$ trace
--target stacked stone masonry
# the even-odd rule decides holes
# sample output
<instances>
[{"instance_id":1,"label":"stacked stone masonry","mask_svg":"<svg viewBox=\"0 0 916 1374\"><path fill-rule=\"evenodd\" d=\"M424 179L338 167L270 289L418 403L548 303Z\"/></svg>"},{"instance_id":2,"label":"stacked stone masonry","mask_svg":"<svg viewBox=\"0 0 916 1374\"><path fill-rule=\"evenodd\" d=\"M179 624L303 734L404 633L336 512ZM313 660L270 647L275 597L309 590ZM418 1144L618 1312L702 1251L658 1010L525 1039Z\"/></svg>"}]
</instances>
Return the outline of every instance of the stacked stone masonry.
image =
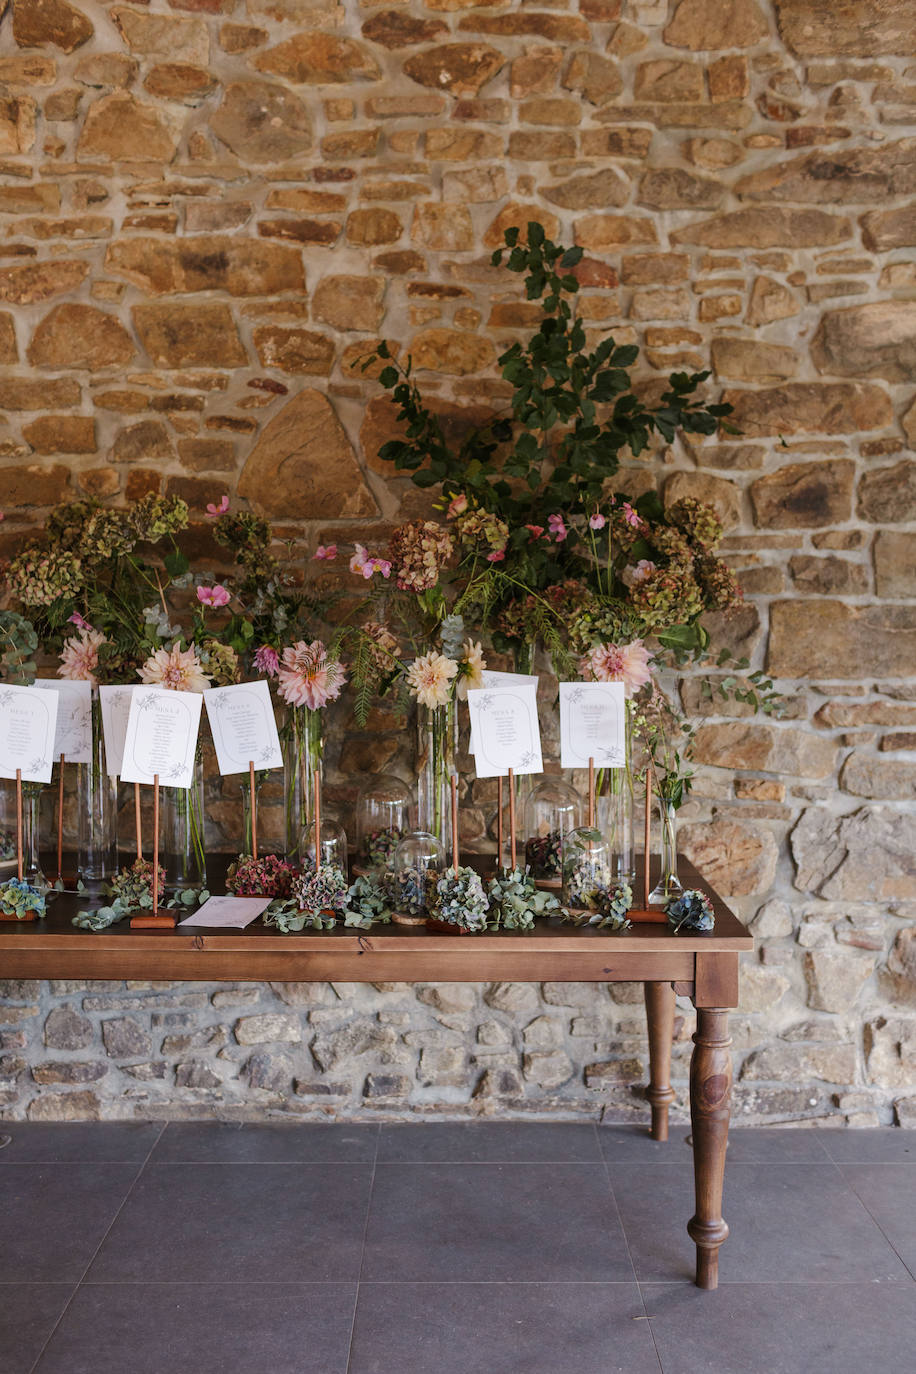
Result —
<instances>
[{"instance_id":1,"label":"stacked stone masonry","mask_svg":"<svg viewBox=\"0 0 916 1374\"><path fill-rule=\"evenodd\" d=\"M272 518L299 566L318 541L379 543L398 519L428 512L430 501L377 457L394 419L374 380L353 366L381 337L399 341L454 427L503 398L496 357L533 319L513 280L488 265L505 227L539 219L551 234L584 247L578 308L592 335L639 343L643 384L652 393L671 369L711 368L709 394L731 401L740 435L680 445L626 465L626 486L711 500L728 525L724 547L747 592L747 606L716 635L775 676L789 708L775 723L685 687L685 705L699 718L697 787L684 812L683 847L752 925L759 947L743 968L742 1007L733 1018L739 1119L916 1123L916 9L911 0L494 0L345 0L71 0L0 0L0 499L2 556L59 501L85 496L117 500L159 490L185 496L197 514L225 491ZM638 988L224 985L0 983L0 1115L48 1119L98 1116L639 1113L646 1065ZM335 715L327 786L345 804L364 769L411 769L399 721L380 703L368 732L355 732L345 706ZM238 794L210 782L212 846L231 849L239 828ZM466 772L468 838L479 836L489 792ZM683 1101L692 1014L679 1015L674 1071ZM219 569L203 523L196 534L200 559Z\"/></svg>"}]
</instances>

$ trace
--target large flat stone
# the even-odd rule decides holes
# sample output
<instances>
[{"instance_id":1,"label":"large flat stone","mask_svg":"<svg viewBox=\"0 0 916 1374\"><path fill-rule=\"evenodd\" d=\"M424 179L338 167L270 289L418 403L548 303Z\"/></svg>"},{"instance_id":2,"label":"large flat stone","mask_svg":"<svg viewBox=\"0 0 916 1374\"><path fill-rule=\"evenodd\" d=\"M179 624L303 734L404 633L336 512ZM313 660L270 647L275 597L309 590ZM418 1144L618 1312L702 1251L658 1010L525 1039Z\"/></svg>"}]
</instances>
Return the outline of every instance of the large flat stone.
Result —
<instances>
[{"instance_id":1,"label":"large flat stone","mask_svg":"<svg viewBox=\"0 0 916 1374\"><path fill-rule=\"evenodd\" d=\"M722 399L734 408L728 420L746 436L791 435L805 433L844 434L882 428L894 421L893 407L886 392L875 384L857 383L798 382L779 387L726 392Z\"/></svg>"},{"instance_id":2,"label":"large flat stone","mask_svg":"<svg viewBox=\"0 0 916 1374\"><path fill-rule=\"evenodd\" d=\"M880 530L876 537L873 550L876 594L882 598L916 598L916 532Z\"/></svg>"},{"instance_id":3,"label":"large flat stone","mask_svg":"<svg viewBox=\"0 0 916 1374\"><path fill-rule=\"evenodd\" d=\"M378 515L378 508L365 482L350 441L328 399L316 390L306 389L290 400L266 426L247 460L238 483L238 493L266 515L297 519L355 518Z\"/></svg>"},{"instance_id":4,"label":"large flat stone","mask_svg":"<svg viewBox=\"0 0 916 1374\"><path fill-rule=\"evenodd\" d=\"M916 462L904 460L888 467L879 468L866 473L861 479L859 487L858 514L864 519L877 523L901 523L916 519Z\"/></svg>"},{"instance_id":5,"label":"large flat stone","mask_svg":"<svg viewBox=\"0 0 916 1374\"><path fill-rule=\"evenodd\" d=\"M38 303L74 292L86 277L89 269L88 263L70 259L59 259L54 261L29 263L0 268L0 299L19 305Z\"/></svg>"},{"instance_id":6,"label":"large flat stone","mask_svg":"<svg viewBox=\"0 0 916 1374\"><path fill-rule=\"evenodd\" d=\"M905 139L894 143L826 153L820 151L797 158L776 162L769 167L740 179L735 188L736 194L742 198L770 203L782 201L824 204L877 203L916 191L916 139Z\"/></svg>"},{"instance_id":7,"label":"large flat stone","mask_svg":"<svg viewBox=\"0 0 916 1374\"><path fill-rule=\"evenodd\" d=\"M743 48L755 45L768 35L767 21L756 0L717 0L711 5L708 0L681 0L663 34L665 43L673 47L681 47L696 51L701 50L718 51L724 48Z\"/></svg>"},{"instance_id":8,"label":"large flat stone","mask_svg":"<svg viewBox=\"0 0 916 1374\"><path fill-rule=\"evenodd\" d=\"M844 377L881 377L893 382L908 382L916 375L916 301L900 300L872 303L825 312L811 345L811 356L819 372Z\"/></svg>"},{"instance_id":9,"label":"large flat stone","mask_svg":"<svg viewBox=\"0 0 916 1374\"><path fill-rule=\"evenodd\" d=\"M140 236L113 241L107 249L105 267L115 275L124 277L153 295L224 291L235 296L259 295L268 296L288 291L304 291L305 279L301 252L297 249L256 239L237 238L227 235L204 235L177 239Z\"/></svg>"},{"instance_id":10,"label":"large flat stone","mask_svg":"<svg viewBox=\"0 0 916 1374\"><path fill-rule=\"evenodd\" d=\"M736 721L723 724L701 726L694 737L693 755L698 763L729 769L746 769L807 778L824 778L832 775L837 753L835 742L799 729Z\"/></svg>"},{"instance_id":11,"label":"large flat stone","mask_svg":"<svg viewBox=\"0 0 916 1374\"><path fill-rule=\"evenodd\" d=\"M226 86L221 104L210 118L210 129L237 156L255 165L260 162L274 163L295 157L309 150L313 143L312 122L308 107L297 95L278 84L254 80L233 82Z\"/></svg>"},{"instance_id":12,"label":"large flat stone","mask_svg":"<svg viewBox=\"0 0 916 1374\"><path fill-rule=\"evenodd\" d=\"M778 851L773 833L761 826L719 818L707 823L691 823L682 825L679 830L679 845L682 851L713 887L726 896L740 896L766 893L772 885L775 876Z\"/></svg>"},{"instance_id":13,"label":"large flat stone","mask_svg":"<svg viewBox=\"0 0 916 1374\"><path fill-rule=\"evenodd\" d=\"M758 248L789 247L794 248L829 246L846 241L852 237L852 226L849 218L815 209L787 209L780 206L747 208L722 214L673 231L670 236L672 243L695 244L716 248Z\"/></svg>"},{"instance_id":14,"label":"large flat stone","mask_svg":"<svg viewBox=\"0 0 916 1374\"><path fill-rule=\"evenodd\" d=\"M164 107L141 101L127 91L115 91L90 105L78 142L77 159L83 161L152 162L170 163L176 154L183 123L182 114Z\"/></svg>"},{"instance_id":15,"label":"large flat stone","mask_svg":"<svg viewBox=\"0 0 916 1374\"><path fill-rule=\"evenodd\" d=\"M788 464L754 481L750 487L756 525L767 528L805 528L826 526L847 521L852 513L855 464L848 458Z\"/></svg>"},{"instance_id":16,"label":"large flat stone","mask_svg":"<svg viewBox=\"0 0 916 1374\"><path fill-rule=\"evenodd\" d=\"M767 657L767 671L777 677L798 678L859 679L865 664L870 676L891 678L912 676L916 655L916 607L896 604L855 606L834 600L821 599L814 601L776 601L770 608L771 629Z\"/></svg>"},{"instance_id":17,"label":"large flat stone","mask_svg":"<svg viewBox=\"0 0 916 1374\"><path fill-rule=\"evenodd\" d=\"M195 304L138 304L132 308L133 320L142 344L154 365L167 368L191 366L214 367L237 367L247 365L248 358L239 336L232 313L227 305L215 302Z\"/></svg>"},{"instance_id":18,"label":"large flat stone","mask_svg":"<svg viewBox=\"0 0 916 1374\"><path fill-rule=\"evenodd\" d=\"M776 10L780 36L794 54L804 57L911 56L916 49L916 12L910 0L845 0L844 4L827 6L820 0L776 0Z\"/></svg>"},{"instance_id":19,"label":"large flat stone","mask_svg":"<svg viewBox=\"0 0 916 1374\"><path fill-rule=\"evenodd\" d=\"M130 336L118 319L94 307L82 304L66 303L55 307L37 325L26 354L32 366L56 368L61 370L84 369L91 371L126 364L135 355L135 348Z\"/></svg>"}]
</instances>

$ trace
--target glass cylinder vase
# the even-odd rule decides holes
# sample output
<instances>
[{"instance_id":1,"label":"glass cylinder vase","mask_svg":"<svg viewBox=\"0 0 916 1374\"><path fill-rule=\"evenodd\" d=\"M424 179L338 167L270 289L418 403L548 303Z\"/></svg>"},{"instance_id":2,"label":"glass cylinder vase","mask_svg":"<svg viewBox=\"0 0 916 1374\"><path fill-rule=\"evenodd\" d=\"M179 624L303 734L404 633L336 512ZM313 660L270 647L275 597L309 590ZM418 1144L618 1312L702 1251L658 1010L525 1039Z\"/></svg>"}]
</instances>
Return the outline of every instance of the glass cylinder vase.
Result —
<instances>
[{"instance_id":1,"label":"glass cylinder vase","mask_svg":"<svg viewBox=\"0 0 916 1374\"><path fill-rule=\"evenodd\" d=\"M167 886L176 889L201 888L206 882L206 856L204 832L204 787L202 755L199 748L195 760L191 786L187 789L168 787L160 787L160 861L165 870Z\"/></svg>"},{"instance_id":2,"label":"glass cylinder vase","mask_svg":"<svg viewBox=\"0 0 916 1374\"><path fill-rule=\"evenodd\" d=\"M44 788L44 784L32 782L22 783L22 844L23 858L22 877L42 894L49 889L49 884L41 865L40 854L40 801Z\"/></svg>"},{"instance_id":3,"label":"glass cylinder vase","mask_svg":"<svg viewBox=\"0 0 916 1374\"><path fill-rule=\"evenodd\" d=\"M441 707L418 707L418 752L417 756L418 800L417 822L419 830L431 834L448 847L451 842L451 776L455 771L455 761L457 752L455 703L452 699Z\"/></svg>"},{"instance_id":4,"label":"glass cylinder vase","mask_svg":"<svg viewBox=\"0 0 916 1374\"><path fill-rule=\"evenodd\" d=\"M664 905L671 899L680 895L684 891L677 872L677 810L672 802L659 797L660 829L660 874L659 879L649 896L650 905Z\"/></svg>"},{"instance_id":5,"label":"glass cylinder vase","mask_svg":"<svg viewBox=\"0 0 916 1374\"><path fill-rule=\"evenodd\" d=\"M625 702L624 729L624 757L621 766L603 768L599 771L596 789L596 817L598 825L608 839L612 872L615 884L633 882L635 878L634 823L634 796L632 762L631 701Z\"/></svg>"},{"instance_id":6,"label":"glass cylinder vase","mask_svg":"<svg viewBox=\"0 0 916 1374\"><path fill-rule=\"evenodd\" d=\"M303 830L314 820L314 779L316 768L319 774L319 782L323 782L323 739L321 711L303 707L290 707L280 734L284 771L285 856L294 861L299 857L300 841Z\"/></svg>"},{"instance_id":7,"label":"glass cylinder vase","mask_svg":"<svg viewBox=\"0 0 916 1374\"><path fill-rule=\"evenodd\" d=\"M244 780L240 782L243 820L243 831L244 837L243 846L240 852L247 855L253 854L252 816L252 801L250 781L249 775L245 775ZM259 815L260 812L260 795L263 785L269 777L269 772L265 771L255 772L254 797L254 805ZM258 852L262 852L260 844Z\"/></svg>"},{"instance_id":8,"label":"glass cylinder vase","mask_svg":"<svg viewBox=\"0 0 916 1374\"><path fill-rule=\"evenodd\" d=\"M91 714L92 752L90 762L76 765L77 811L77 867L83 881L103 881L116 874L118 866L117 837L117 779L108 773L98 689L93 688Z\"/></svg>"}]
</instances>

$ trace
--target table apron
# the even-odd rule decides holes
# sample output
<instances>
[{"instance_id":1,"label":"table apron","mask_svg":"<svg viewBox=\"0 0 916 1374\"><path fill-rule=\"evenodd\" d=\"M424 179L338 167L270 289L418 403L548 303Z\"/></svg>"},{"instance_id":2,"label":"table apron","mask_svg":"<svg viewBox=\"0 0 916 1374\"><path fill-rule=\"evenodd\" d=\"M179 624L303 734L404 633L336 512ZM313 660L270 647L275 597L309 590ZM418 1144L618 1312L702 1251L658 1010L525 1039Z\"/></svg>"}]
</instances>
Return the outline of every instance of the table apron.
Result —
<instances>
[{"instance_id":1,"label":"table apron","mask_svg":"<svg viewBox=\"0 0 916 1374\"><path fill-rule=\"evenodd\" d=\"M68 978L246 982L591 982L646 981L694 983L697 957L692 951L654 952L650 950L615 955L612 949L568 952L517 951L509 955L470 948L458 936L454 952L365 949L316 951L274 950L221 951L218 941L198 947L157 950L151 941L141 949L88 947L81 940L79 948L4 948L0 954L0 977L29 979Z\"/></svg>"}]
</instances>

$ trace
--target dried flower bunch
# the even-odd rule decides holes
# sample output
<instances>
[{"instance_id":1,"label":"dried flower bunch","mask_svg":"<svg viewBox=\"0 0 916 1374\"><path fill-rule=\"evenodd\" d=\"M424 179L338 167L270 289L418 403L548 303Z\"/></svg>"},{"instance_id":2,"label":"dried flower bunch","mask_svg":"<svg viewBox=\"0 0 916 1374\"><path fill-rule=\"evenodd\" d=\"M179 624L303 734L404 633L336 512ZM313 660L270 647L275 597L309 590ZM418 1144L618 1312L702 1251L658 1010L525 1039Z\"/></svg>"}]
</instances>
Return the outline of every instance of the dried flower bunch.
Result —
<instances>
[{"instance_id":1,"label":"dried flower bunch","mask_svg":"<svg viewBox=\"0 0 916 1374\"><path fill-rule=\"evenodd\" d=\"M489 902L479 874L468 866L449 867L437 880L429 915L437 921L470 931L481 931L486 929L488 922Z\"/></svg>"},{"instance_id":2,"label":"dried flower bunch","mask_svg":"<svg viewBox=\"0 0 916 1374\"><path fill-rule=\"evenodd\" d=\"M683 931L692 933L712 931L715 924L714 910L711 901L705 893L696 889L687 889L666 904L665 911L668 923L675 934Z\"/></svg>"},{"instance_id":3,"label":"dried flower bunch","mask_svg":"<svg viewBox=\"0 0 916 1374\"><path fill-rule=\"evenodd\" d=\"M272 898L287 898L292 895L294 883L301 872L296 865L274 854L269 854L255 858L250 855L240 855L229 868L226 881L227 890L237 896L268 896Z\"/></svg>"}]
</instances>

